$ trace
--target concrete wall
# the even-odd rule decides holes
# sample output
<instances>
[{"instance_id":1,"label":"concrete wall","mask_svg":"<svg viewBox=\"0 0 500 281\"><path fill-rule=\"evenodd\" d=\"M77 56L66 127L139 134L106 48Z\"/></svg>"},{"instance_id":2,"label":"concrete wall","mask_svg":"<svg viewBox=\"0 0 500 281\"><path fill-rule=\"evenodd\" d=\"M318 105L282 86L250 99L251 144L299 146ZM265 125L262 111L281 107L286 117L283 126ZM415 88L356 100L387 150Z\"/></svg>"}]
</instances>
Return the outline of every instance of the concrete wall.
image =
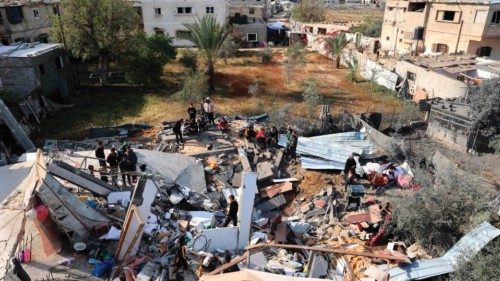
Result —
<instances>
[{"instance_id":1,"label":"concrete wall","mask_svg":"<svg viewBox=\"0 0 500 281\"><path fill-rule=\"evenodd\" d=\"M59 95L62 97L67 97L73 87L71 76L71 67L67 56L62 49L56 49L35 57L13 57L5 59L0 59L0 77L2 81L4 89L9 90L18 95L25 96L34 90L39 86L43 95L48 96ZM62 57L63 64L62 68L57 68L55 60ZM43 75L40 70L40 65L43 65L44 71Z\"/></svg>"},{"instance_id":2,"label":"concrete wall","mask_svg":"<svg viewBox=\"0 0 500 281\"><path fill-rule=\"evenodd\" d=\"M431 122L428 123L426 134L436 140L440 141L449 146L460 151L467 152L467 144L469 136L465 134L461 131L451 130L443 127L438 124Z\"/></svg>"},{"instance_id":3,"label":"concrete wall","mask_svg":"<svg viewBox=\"0 0 500 281\"><path fill-rule=\"evenodd\" d=\"M269 0L229 0L229 9L234 9L238 7L256 7L261 6L260 9L262 10L263 16L262 18L267 19L271 17L272 16L271 11L271 1Z\"/></svg>"},{"instance_id":4,"label":"concrete wall","mask_svg":"<svg viewBox=\"0 0 500 281\"><path fill-rule=\"evenodd\" d=\"M207 14L206 7L213 7L214 11L213 15L221 25L226 21L227 15L227 0L188 0L184 1L178 0L141 0L137 5L141 7L144 27L144 31L148 34L152 35L159 31L171 35L174 39L173 46L195 46L190 41L182 38L176 37L176 31L185 31L188 29L182 24L187 23L192 23L198 18L200 18ZM177 13L177 7L191 7L192 11L191 14L181 14ZM161 8L161 15L155 15L155 8Z\"/></svg>"},{"instance_id":5,"label":"concrete wall","mask_svg":"<svg viewBox=\"0 0 500 281\"><path fill-rule=\"evenodd\" d=\"M460 81L428 69L418 66L406 61L401 60L396 63L396 73L406 79L409 71L416 74L415 82L409 80L410 94L415 95L418 90L422 90L426 92L429 98L439 97L444 98L451 98L464 97L468 92L468 88L466 84Z\"/></svg>"},{"instance_id":6,"label":"concrete wall","mask_svg":"<svg viewBox=\"0 0 500 281\"><path fill-rule=\"evenodd\" d=\"M0 8L0 12L2 15L4 25L0 24L0 40L4 43L11 44L18 41L31 42L42 41L39 39L47 39L52 24L50 17L53 13L54 2L44 1L47 3L42 3L42 1L23 4L22 8L24 19L22 23L18 24L10 24L5 13L5 8ZM38 11L38 17L35 17L34 9Z\"/></svg>"},{"instance_id":7,"label":"concrete wall","mask_svg":"<svg viewBox=\"0 0 500 281\"><path fill-rule=\"evenodd\" d=\"M266 19L269 17L265 6L259 6L237 5L230 5L228 8L228 15L231 17L235 15L236 13L240 14L240 16L246 15L249 19L253 18L258 19Z\"/></svg>"}]
</instances>

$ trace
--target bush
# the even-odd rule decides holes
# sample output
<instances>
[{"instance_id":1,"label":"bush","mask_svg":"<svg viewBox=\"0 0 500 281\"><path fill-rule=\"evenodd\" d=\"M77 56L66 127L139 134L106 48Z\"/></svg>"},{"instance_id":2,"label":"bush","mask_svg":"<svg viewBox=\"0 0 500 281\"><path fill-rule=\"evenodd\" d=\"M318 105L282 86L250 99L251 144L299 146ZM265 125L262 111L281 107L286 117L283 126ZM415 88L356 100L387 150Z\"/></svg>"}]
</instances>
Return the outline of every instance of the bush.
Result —
<instances>
[{"instance_id":1,"label":"bush","mask_svg":"<svg viewBox=\"0 0 500 281\"><path fill-rule=\"evenodd\" d=\"M354 33L358 32L363 34L364 36L373 37L380 37L382 28L383 18L379 17L371 16L367 16L364 20L363 24L356 26L353 27L349 30Z\"/></svg>"},{"instance_id":2,"label":"bush","mask_svg":"<svg viewBox=\"0 0 500 281\"><path fill-rule=\"evenodd\" d=\"M285 52L286 58L286 60L284 64L285 72L284 72L287 80L290 81L293 76L293 75L295 68L305 63L305 53L304 46L300 43L298 42L288 47Z\"/></svg>"},{"instance_id":3,"label":"bush","mask_svg":"<svg viewBox=\"0 0 500 281\"><path fill-rule=\"evenodd\" d=\"M294 7L292 11L292 15L293 19L298 21L305 22L321 22L325 20L325 11L327 10L322 7L322 2L315 0L302 0L299 4Z\"/></svg>"},{"instance_id":4,"label":"bush","mask_svg":"<svg viewBox=\"0 0 500 281\"><path fill-rule=\"evenodd\" d=\"M489 201L491 200L492 194L469 180L455 175L453 177L448 174L445 178L436 179L434 186L430 185L423 187L415 193L404 195L395 201L396 206L393 215L393 220L389 227L389 232L394 235L396 239L402 239L410 244L417 241L423 246L430 250L435 255L441 255L472 229L480 221L488 217L490 213Z\"/></svg>"},{"instance_id":5,"label":"bush","mask_svg":"<svg viewBox=\"0 0 500 281\"><path fill-rule=\"evenodd\" d=\"M316 112L316 110L321 101L322 97L320 93L317 84L318 83L314 80L311 79L306 82L306 86L304 91L302 95L303 97L309 112L309 116L312 117Z\"/></svg>"},{"instance_id":6,"label":"bush","mask_svg":"<svg viewBox=\"0 0 500 281\"><path fill-rule=\"evenodd\" d=\"M186 49L181 52L181 57L180 55L179 61L183 66L189 70L194 71L196 71L198 66L197 64L198 62L198 58L197 54L194 50L190 49Z\"/></svg>"},{"instance_id":7,"label":"bush","mask_svg":"<svg viewBox=\"0 0 500 281\"><path fill-rule=\"evenodd\" d=\"M265 48L259 52L259 55L263 64L267 64L271 62L273 58L272 49L269 47L267 47Z\"/></svg>"},{"instance_id":8,"label":"bush","mask_svg":"<svg viewBox=\"0 0 500 281\"><path fill-rule=\"evenodd\" d=\"M195 72L190 72L185 75L182 89L173 95L174 99L185 102L202 100L203 98L207 96L208 92L208 84L207 77L204 72L200 71Z\"/></svg>"}]
</instances>

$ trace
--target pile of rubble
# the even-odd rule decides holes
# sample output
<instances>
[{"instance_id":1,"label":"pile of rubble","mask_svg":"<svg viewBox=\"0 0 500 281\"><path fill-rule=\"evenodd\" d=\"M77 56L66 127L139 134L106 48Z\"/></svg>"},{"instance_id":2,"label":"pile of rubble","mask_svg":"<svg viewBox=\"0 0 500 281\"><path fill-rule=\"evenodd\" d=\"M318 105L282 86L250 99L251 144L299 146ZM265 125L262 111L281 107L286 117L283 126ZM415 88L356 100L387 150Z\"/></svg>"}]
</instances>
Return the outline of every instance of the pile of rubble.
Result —
<instances>
[{"instance_id":1,"label":"pile of rubble","mask_svg":"<svg viewBox=\"0 0 500 281\"><path fill-rule=\"evenodd\" d=\"M4 205L9 207L15 201L21 211L15 215L28 218L26 224L34 224L43 245L41 255L49 256L59 252L67 269L78 267L89 279L106 277L110 280L236 280L263 280L289 278L285 280L320 279L343 280L389 280L389 267L399 269L398 265L416 263L411 261L430 258L420 246L388 241L385 225L391 219L392 205L379 192L393 188L414 188L412 169L405 163L398 165L389 162L378 145L370 137L370 130L298 138L297 159L287 152L288 140L282 135L277 145L263 146L251 140L243 141L241 131L246 121L236 120L231 122L231 131L227 133L210 130L186 137L183 144L177 145L168 124L161 128L156 145L130 142L138 159L138 164L144 164L144 170L130 173L136 180L132 186L125 186L118 174L101 174L88 168L100 166L93 150L97 141L103 141L106 148L122 146L123 138L102 138L73 143L48 140L45 158L40 152L26 156L29 170ZM322 175L335 178L327 183L319 178L312 192L300 183L309 172L303 169L320 170ZM352 156L357 177L350 179L334 170L346 170L346 163ZM227 207L233 203L233 197L237 203L237 219L229 224ZM52 269L31 267L25 259L23 268L30 274L41 274ZM117 177L121 184L113 185L103 180L103 176ZM11 253L27 248L21 243L9 245ZM252 122L265 127L264 118L256 118ZM27 242L29 230L24 232L22 240ZM73 246L65 249L66 242ZM156 147L150 151L143 147ZM40 261L44 258L33 256Z\"/></svg>"}]
</instances>

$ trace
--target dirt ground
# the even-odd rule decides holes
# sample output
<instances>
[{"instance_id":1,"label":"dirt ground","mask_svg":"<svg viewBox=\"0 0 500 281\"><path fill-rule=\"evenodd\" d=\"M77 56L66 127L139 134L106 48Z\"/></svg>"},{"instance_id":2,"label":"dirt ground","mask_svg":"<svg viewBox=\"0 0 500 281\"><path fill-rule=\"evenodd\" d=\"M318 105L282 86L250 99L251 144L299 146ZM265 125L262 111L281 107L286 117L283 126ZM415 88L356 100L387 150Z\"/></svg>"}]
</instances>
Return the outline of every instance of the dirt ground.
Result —
<instances>
[{"instance_id":1,"label":"dirt ground","mask_svg":"<svg viewBox=\"0 0 500 281\"><path fill-rule=\"evenodd\" d=\"M376 92L370 82L353 83L346 80L347 69L336 69L333 62L316 53L307 53L304 66L298 66L290 80L286 79L284 73L284 49L275 49L272 62L266 65L262 64L256 52L241 52L237 57L229 59L227 64L221 61L217 66L216 95L210 98L214 101L216 114L225 115L255 115L276 110L287 104L292 104L291 113L297 116L307 116L307 111L302 95L305 80L313 79L317 81L324 103L331 105L333 114L346 110L353 112L380 109L390 112L394 109L401 110L404 103L393 94ZM74 108L59 112L47 118L41 125L40 138L72 139L72 140L85 138L88 129L94 127L111 126L128 123L147 123L156 127L163 121L171 121L186 116L188 104L175 101L171 97L181 86L182 77L186 70L179 62L175 61L165 66L162 84L151 90L143 90L123 84L105 87L85 86L70 98L69 102L75 104ZM254 84L259 84L257 94L251 95L247 89ZM197 105L202 101L193 101Z\"/></svg>"},{"instance_id":2,"label":"dirt ground","mask_svg":"<svg viewBox=\"0 0 500 281\"><path fill-rule=\"evenodd\" d=\"M336 5L334 8L327 9L326 16L326 22L343 22L358 21L362 21L368 17L374 17L379 18L377 17L383 18L383 10L377 7L364 5L350 6L347 5L343 6Z\"/></svg>"}]
</instances>

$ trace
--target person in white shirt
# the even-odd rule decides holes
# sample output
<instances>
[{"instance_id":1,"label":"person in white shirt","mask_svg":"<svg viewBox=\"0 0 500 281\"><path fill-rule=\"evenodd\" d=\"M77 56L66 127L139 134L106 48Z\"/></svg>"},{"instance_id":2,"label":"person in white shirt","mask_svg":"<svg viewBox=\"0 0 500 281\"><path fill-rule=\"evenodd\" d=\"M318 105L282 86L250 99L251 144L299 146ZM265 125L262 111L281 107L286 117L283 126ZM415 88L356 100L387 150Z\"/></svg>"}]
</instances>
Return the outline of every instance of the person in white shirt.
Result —
<instances>
[{"instance_id":1,"label":"person in white shirt","mask_svg":"<svg viewBox=\"0 0 500 281\"><path fill-rule=\"evenodd\" d=\"M204 102L203 107L205 115L205 119L208 125L209 124L215 125L214 110L214 105L212 101L211 101L209 97L207 97Z\"/></svg>"}]
</instances>

